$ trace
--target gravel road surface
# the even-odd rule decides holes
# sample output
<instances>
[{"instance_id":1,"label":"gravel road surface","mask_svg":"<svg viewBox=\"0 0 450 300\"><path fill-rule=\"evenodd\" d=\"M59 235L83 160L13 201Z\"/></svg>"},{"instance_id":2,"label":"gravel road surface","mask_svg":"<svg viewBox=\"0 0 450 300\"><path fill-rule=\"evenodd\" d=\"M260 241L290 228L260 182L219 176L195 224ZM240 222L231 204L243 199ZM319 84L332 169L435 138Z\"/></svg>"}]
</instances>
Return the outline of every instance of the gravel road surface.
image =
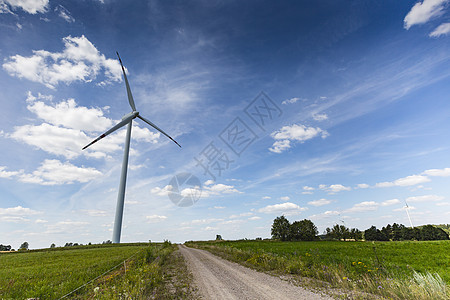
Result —
<instances>
[{"instance_id":1,"label":"gravel road surface","mask_svg":"<svg viewBox=\"0 0 450 300\"><path fill-rule=\"evenodd\" d=\"M200 294L205 299L275 299L279 300L284 299L333 299L329 297L317 294L284 281L279 278L244 267L236 263L225 260L214 255L206 251L187 247L183 245L179 245L180 250L186 261L189 269L192 273Z\"/></svg>"}]
</instances>

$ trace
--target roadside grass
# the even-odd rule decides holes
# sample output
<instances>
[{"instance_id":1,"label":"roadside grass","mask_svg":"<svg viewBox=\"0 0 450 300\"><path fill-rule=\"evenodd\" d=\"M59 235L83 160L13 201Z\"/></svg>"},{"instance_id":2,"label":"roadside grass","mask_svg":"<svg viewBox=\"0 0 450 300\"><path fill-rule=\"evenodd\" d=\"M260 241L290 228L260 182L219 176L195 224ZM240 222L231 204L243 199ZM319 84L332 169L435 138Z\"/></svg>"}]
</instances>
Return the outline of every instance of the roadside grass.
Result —
<instances>
[{"instance_id":1,"label":"roadside grass","mask_svg":"<svg viewBox=\"0 0 450 300\"><path fill-rule=\"evenodd\" d=\"M398 242L350 242L328 241L302 242L253 241L239 241L187 242L187 246L202 248L210 251L230 260L264 271L269 271L281 274L292 274L317 279L317 281L311 281L309 285L321 286L323 282L327 282L330 287L353 291L358 291L393 299L450 299L450 292L448 286L450 282L450 241Z\"/></svg>"},{"instance_id":2,"label":"roadside grass","mask_svg":"<svg viewBox=\"0 0 450 300\"><path fill-rule=\"evenodd\" d=\"M75 299L194 299L195 295L191 283L192 279L183 258L177 250L177 246L167 242L156 247L149 247L140 255L126 264L118 270L93 282L86 287L86 292L73 298Z\"/></svg>"},{"instance_id":3,"label":"roadside grass","mask_svg":"<svg viewBox=\"0 0 450 300\"><path fill-rule=\"evenodd\" d=\"M170 269L172 265L184 264L172 256L177 247L169 242L161 243L122 244L69 247L3 254L0 254L0 299L26 299L30 298L49 299L58 299L82 286L79 290L71 294L66 298L73 299L147 299L156 295L178 295L181 300L189 293L189 281L186 276L182 287L169 283L165 269ZM99 276L116 266L116 268L100 277ZM170 285L170 291L165 287Z\"/></svg>"}]
</instances>

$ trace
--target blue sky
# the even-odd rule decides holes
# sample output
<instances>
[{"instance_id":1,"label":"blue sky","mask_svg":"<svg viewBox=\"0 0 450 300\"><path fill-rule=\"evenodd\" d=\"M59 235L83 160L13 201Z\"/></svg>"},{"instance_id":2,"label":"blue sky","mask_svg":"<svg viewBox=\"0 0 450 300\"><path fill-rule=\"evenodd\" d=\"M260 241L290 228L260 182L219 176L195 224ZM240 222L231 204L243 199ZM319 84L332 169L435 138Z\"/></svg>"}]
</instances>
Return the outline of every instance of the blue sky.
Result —
<instances>
[{"instance_id":1,"label":"blue sky","mask_svg":"<svg viewBox=\"0 0 450 300\"><path fill-rule=\"evenodd\" d=\"M405 1L245 1L59 1L32 1L0 0L1 117L0 122L0 243L18 247L25 240L35 249L68 242L93 243L111 239L126 129L119 130L83 151L82 147L111 127L131 111L115 50L119 51L126 69L138 111L171 135L182 145L181 149L138 119L133 122L132 136L122 236L122 242L213 239L218 233L227 239L269 237L272 220L283 213L290 220L312 219L322 233L329 226L340 224L365 230L372 225L381 226L394 222L410 225L404 206L407 201L413 225L450 223L450 180L450 2L443 0ZM202 184L174 186L174 175L188 173ZM194 205L183 207L171 202L177 191Z\"/></svg>"}]
</instances>

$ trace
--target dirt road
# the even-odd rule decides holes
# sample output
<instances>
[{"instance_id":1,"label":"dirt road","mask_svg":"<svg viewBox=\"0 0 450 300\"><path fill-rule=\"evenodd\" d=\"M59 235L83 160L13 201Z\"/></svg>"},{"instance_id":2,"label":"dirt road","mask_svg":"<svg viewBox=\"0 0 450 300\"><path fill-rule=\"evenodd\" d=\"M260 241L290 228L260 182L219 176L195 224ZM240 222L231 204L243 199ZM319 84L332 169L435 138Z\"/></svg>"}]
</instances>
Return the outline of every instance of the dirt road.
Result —
<instances>
[{"instance_id":1,"label":"dirt road","mask_svg":"<svg viewBox=\"0 0 450 300\"><path fill-rule=\"evenodd\" d=\"M180 251L185 258L189 269L192 273L196 284L202 297L206 299L290 299L333 299L326 296L315 294L300 287L295 286L279 278L244 267L236 263L231 262L218 257L204 250L195 249L180 245Z\"/></svg>"}]
</instances>

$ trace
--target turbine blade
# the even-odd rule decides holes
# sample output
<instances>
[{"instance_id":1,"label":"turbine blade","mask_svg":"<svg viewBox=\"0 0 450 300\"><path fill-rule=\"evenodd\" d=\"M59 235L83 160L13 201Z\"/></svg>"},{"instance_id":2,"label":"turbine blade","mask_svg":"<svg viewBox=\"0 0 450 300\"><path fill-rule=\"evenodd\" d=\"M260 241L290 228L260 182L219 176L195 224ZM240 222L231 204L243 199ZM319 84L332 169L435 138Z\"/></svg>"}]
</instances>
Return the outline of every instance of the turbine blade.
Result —
<instances>
[{"instance_id":1,"label":"turbine blade","mask_svg":"<svg viewBox=\"0 0 450 300\"><path fill-rule=\"evenodd\" d=\"M118 57L120 62L123 73L126 86L128 98L129 103L133 111L136 111L135 102L134 102L130 87L127 78L124 67L122 63L121 59L118 52L116 51Z\"/></svg>"},{"instance_id":2,"label":"turbine blade","mask_svg":"<svg viewBox=\"0 0 450 300\"><path fill-rule=\"evenodd\" d=\"M161 129L158 127L153 123L140 115L136 116L139 118L163 134L171 140L181 148L181 145L179 144L171 137Z\"/></svg>"},{"instance_id":3,"label":"turbine blade","mask_svg":"<svg viewBox=\"0 0 450 300\"><path fill-rule=\"evenodd\" d=\"M132 121L133 117L133 115L130 116L120 122L104 133L98 137L90 143L82 148L82 150L83 150L100 140L113 132L127 124Z\"/></svg>"}]
</instances>

